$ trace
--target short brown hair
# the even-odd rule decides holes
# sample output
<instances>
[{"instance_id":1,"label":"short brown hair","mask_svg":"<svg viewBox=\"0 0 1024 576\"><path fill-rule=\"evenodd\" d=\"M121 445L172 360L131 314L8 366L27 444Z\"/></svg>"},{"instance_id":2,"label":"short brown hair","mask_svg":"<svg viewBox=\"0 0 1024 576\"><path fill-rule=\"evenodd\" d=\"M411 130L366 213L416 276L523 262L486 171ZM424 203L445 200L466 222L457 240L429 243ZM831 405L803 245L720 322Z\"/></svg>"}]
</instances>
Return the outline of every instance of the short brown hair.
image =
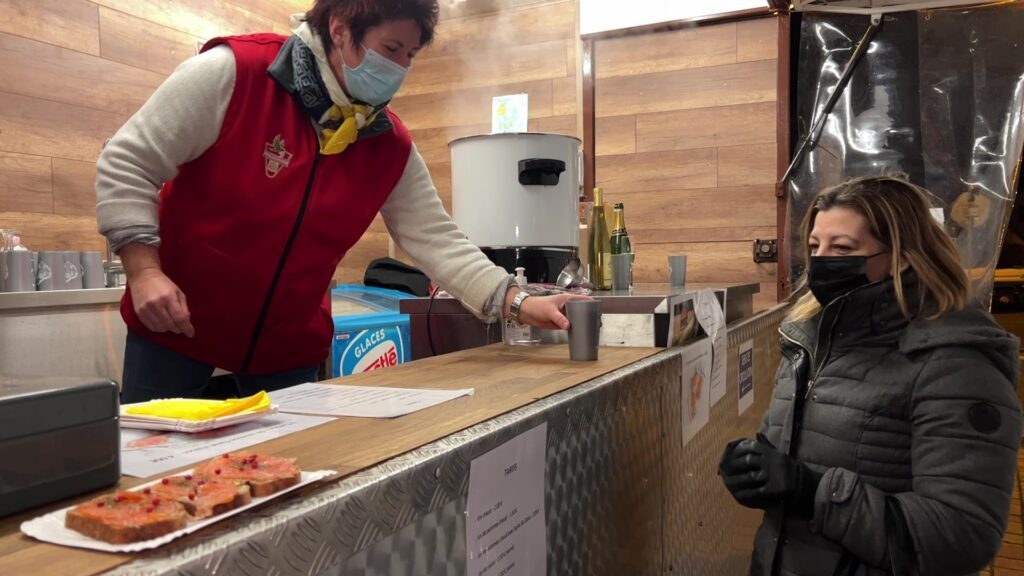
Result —
<instances>
[{"instance_id":1,"label":"short brown hair","mask_svg":"<svg viewBox=\"0 0 1024 576\"><path fill-rule=\"evenodd\" d=\"M315 5L306 13L306 19L310 26L321 38L326 47L333 47L333 41L330 35L330 18L335 15L344 23L350 32L353 46L358 45L363 39L367 30L384 22L396 20L413 20L421 30L421 46L427 46L432 42L439 12L437 0L316 0Z\"/></svg>"},{"instance_id":2,"label":"short brown hair","mask_svg":"<svg viewBox=\"0 0 1024 576\"><path fill-rule=\"evenodd\" d=\"M812 255L808 242L818 213L835 208L845 208L861 214L866 220L870 233L888 248L891 258L891 269L897 301L904 315L910 319L923 311L924 301L916 302L913 311L903 295L902 270L904 261L913 269L922 288L918 295L930 297L936 309L933 317L965 307L970 299L970 284L954 242L930 214L932 193L912 183L902 174L853 178L820 193L812 203L803 223L803 257L808 265ZM821 306L809 291L796 304L789 316L796 319L807 318L817 313Z\"/></svg>"}]
</instances>

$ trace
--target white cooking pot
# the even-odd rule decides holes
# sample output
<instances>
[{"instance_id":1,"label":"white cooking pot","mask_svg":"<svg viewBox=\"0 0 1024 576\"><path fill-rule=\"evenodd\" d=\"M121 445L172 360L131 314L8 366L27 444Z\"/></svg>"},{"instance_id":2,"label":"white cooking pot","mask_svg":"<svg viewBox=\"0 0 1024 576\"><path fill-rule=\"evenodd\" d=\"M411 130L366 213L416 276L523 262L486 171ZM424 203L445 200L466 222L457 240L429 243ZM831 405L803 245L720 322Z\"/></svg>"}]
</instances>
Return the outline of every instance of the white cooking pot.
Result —
<instances>
[{"instance_id":1,"label":"white cooking pot","mask_svg":"<svg viewBox=\"0 0 1024 576\"><path fill-rule=\"evenodd\" d=\"M580 140L570 136L542 133L506 133L464 137L451 141L452 165L452 193L453 219L475 245L490 248L517 247L578 248L578 208L580 164Z\"/></svg>"}]
</instances>

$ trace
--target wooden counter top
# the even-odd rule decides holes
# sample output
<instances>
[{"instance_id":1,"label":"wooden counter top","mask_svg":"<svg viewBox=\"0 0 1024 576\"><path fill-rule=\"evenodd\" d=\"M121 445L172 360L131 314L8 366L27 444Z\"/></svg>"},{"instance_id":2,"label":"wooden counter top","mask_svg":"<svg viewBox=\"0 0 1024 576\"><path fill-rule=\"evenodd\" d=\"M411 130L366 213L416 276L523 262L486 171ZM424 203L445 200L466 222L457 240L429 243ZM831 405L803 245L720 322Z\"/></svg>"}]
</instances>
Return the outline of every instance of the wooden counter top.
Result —
<instances>
[{"instance_id":1,"label":"wooden counter top","mask_svg":"<svg viewBox=\"0 0 1024 576\"><path fill-rule=\"evenodd\" d=\"M476 394L395 419L339 418L329 423L252 447L260 452L295 457L303 470L334 469L339 473L331 482L472 426L613 371L661 351L655 348L602 348L597 362L573 362L569 360L567 346L513 347L497 344L403 364L381 371L357 375L331 381L351 385L449 389L474 388ZM133 560L137 555L104 553L41 543L20 534L19 525L25 520L91 497L87 495L0 520L0 574L16 574L81 575L101 572ZM145 479L123 478L117 488L127 488L142 483ZM282 497L286 499L317 491L319 484ZM189 535L168 545L173 546L188 542L197 535ZM216 524L197 533L218 529Z\"/></svg>"}]
</instances>

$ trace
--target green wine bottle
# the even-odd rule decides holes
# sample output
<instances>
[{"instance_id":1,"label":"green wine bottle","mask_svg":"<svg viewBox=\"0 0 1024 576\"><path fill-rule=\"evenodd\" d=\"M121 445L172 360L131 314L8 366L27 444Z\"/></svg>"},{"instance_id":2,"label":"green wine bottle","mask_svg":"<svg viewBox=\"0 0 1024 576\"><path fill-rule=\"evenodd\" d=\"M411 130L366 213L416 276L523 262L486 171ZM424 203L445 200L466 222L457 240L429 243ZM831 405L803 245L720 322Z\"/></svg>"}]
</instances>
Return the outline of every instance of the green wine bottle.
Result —
<instances>
[{"instance_id":1,"label":"green wine bottle","mask_svg":"<svg viewBox=\"0 0 1024 576\"><path fill-rule=\"evenodd\" d=\"M630 239L624 223L624 208L622 203L616 203L614 206L615 222L610 241L611 247L611 254L628 254L633 252Z\"/></svg>"}]
</instances>

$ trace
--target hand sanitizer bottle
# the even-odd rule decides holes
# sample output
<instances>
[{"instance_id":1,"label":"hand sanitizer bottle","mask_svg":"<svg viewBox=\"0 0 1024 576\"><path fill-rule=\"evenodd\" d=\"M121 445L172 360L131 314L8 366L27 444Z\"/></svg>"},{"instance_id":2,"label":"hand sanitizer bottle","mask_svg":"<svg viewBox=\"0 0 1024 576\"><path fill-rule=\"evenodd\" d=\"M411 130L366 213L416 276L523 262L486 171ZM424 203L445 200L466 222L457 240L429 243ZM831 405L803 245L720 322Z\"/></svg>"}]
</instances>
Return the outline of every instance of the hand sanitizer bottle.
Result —
<instances>
[{"instance_id":1,"label":"hand sanitizer bottle","mask_svg":"<svg viewBox=\"0 0 1024 576\"><path fill-rule=\"evenodd\" d=\"M520 324L509 318L504 322L504 339L507 345L536 345L540 344L541 338L540 329L523 324ZM515 280L520 289L525 291L527 286L527 280L525 276L525 270L522 266L514 269L516 273Z\"/></svg>"}]
</instances>

